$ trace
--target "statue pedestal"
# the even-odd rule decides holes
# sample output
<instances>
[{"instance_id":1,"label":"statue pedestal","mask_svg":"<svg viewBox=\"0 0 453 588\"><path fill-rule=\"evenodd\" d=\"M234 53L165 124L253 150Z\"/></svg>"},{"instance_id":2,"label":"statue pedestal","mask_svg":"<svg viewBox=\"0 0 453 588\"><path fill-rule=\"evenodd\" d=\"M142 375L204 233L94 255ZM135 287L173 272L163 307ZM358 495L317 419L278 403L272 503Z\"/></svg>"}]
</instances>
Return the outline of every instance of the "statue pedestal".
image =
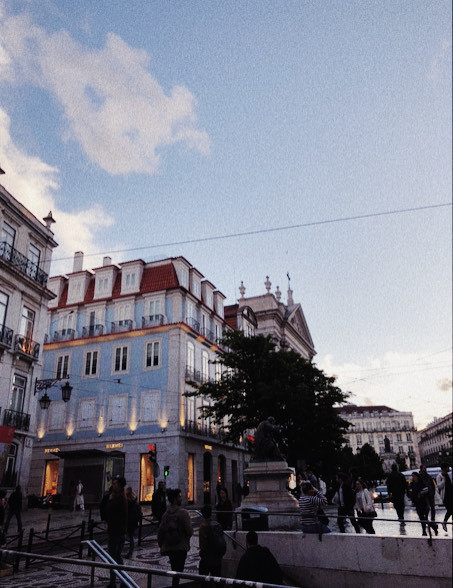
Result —
<instances>
[{"instance_id":1,"label":"statue pedestal","mask_svg":"<svg viewBox=\"0 0 453 588\"><path fill-rule=\"evenodd\" d=\"M241 505L237 512L246 511L255 507L265 507L274 514L268 514L268 530L299 530L300 526L298 501L288 492L287 487L288 480L292 472L285 461L265 461L261 462L250 462L243 475L250 483L250 494L243 499ZM291 516L277 513L293 513ZM242 517L239 517L242 529Z\"/></svg>"},{"instance_id":2,"label":"statue pedestal","mask_svg":"<svg viewBox=\"0 0 453 588\"><path fill-rule=\"evenodd\" d=\"M381 455L381 460L384 473L387 474L391 473L391 470L392 464L396 463L396 460L397 454L393 452L385 452L385 453Z\"/></svg>"}]
</instances>

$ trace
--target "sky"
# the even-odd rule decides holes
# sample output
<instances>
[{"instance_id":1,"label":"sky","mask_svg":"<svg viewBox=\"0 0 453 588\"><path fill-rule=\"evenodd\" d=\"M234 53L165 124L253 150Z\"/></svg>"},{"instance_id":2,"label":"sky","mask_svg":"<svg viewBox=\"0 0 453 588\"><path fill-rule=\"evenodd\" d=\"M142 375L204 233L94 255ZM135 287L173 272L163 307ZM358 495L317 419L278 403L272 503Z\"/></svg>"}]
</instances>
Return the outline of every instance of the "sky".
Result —
<instances>
[{"instance_id":1,"label":"sky","mask_svg":"<svg viewBox=\"0 0 453 588\"><path fill-rule=\"evenodd\" d=\"M451 411L452 397L452 153L451 4L450 0L255 0L227 2L155 0L0 0L0 165L5 172L0 182L40 219L52 211L58 248L54 250L51 275L71 272L74 251L84 251L85 270L101 265L102 255L111 255L115 264L140 257L146 261L182 254L227 297L226 304L236 303L242 280L248 296L264 294L266 277L286 295L289 274L294 300L301 303L317 352L314 362L336 380L354 404L383 405L412 412L419 428Z\"/></svg>"}]
</instances>

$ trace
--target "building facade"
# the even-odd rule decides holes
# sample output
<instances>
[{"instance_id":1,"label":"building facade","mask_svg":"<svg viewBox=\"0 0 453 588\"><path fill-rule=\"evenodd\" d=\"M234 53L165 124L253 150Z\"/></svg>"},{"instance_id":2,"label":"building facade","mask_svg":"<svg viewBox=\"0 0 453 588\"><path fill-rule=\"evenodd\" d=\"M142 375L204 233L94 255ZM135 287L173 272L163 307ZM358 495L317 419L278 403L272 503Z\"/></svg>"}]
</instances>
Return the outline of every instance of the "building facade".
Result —
<instances>
[{"instance_id":1,"label":"building facade","mask_svg":"<svg viewBox=\"0 0 453 588\"><path fill-rule=\"evenodd\" d=\"M452 419L453 413L450 413L443 417L434 419L428 426L418 432L418 439L421 461L424 464L429 467L435 467L440 465L440 463L445 462L452 464Z\"/></svg>"},{"instance_id":2,"label":"building facade","mask_svg":"<svg viewBox=\"0 0 453 588\"><path fill-rule=\"evenodd\" d=\"M242 483L245 448L222 445L218 427L206 420L201 422L197 417L201 400L184 396L192 381L201 382L221 376L211 363L222 350L218 343L226 326L224 318L224 295L182 256L148 263L140 259L116 265L106 256L102 266L89 271L83 269L83 253L75 256L72 274L50 278L49 285L55 296L49 306L44 361L44 378L68 379L73 389L70 401L65 403L49 389L50 405L47 410L38 410L37 439L34 446L30 488L35 494L60 493L63 497L68 494L71 482L82 478L87 502L96 502L109 487L113 475L123 474L142 502L151 500L156 480L163 479L164 468L168 471L167 486L181 488L188 502L197 504L214 502L216 484L225 485L233 497L238 483ZM158 468L149 460L150 447L156 449Z\"/></svg>"},{"instance_id":3,"label":"building facade","mask_svg":"<svg viewBox=\"0 0 453 588\"><path fill-rule=\"evenodd\" d=\"M386 454L385 441L386 436L390 444L390 452L395 453L405 459L409 468L416 468L420 463L420 457L417 440L417 433L414 424L412 412L401 412L386 406L358 406L351 404L339 408L340 417L352 424L347 434L347 443L354 451L358 451L367 442L380 455Z\"/></svg>"},{"instance_id":4,"label":"building facade","mask_svg":"<svg viewBox=\"0 0 453 588\"><path fill-rule=\"evenodd\" d=\"M287 297L287 303L282 302L282 293L277 285L275 293L271 293L271 283L267 275L265 284L266 294L249 297L245 296L245 288L242 281L239 289L240 297L237 304L225 307L225 320L232 329L241 331L248 335L271 335L279 349L290 349L299 353L302 357L311 360L316 353L304 314L300 303L293 303L293 292L288 286Z\"/></svg>"},{"instance_id":5,"label":"building facade","mask_svg":"<svg viewBox=\"0 0 453 588\"><path fill-rule=\"evenodd\" d=\"M0 381L0 487L10 489L20 483L27 490L35 426L36 400L34 393L34 381L42 375L42 344L44 340L47 304L55 295L46 287L53 247L57 246L50 228L53 222L50 212L43 224L4 188L0 185Z\"/></svg>"}]
</instances>

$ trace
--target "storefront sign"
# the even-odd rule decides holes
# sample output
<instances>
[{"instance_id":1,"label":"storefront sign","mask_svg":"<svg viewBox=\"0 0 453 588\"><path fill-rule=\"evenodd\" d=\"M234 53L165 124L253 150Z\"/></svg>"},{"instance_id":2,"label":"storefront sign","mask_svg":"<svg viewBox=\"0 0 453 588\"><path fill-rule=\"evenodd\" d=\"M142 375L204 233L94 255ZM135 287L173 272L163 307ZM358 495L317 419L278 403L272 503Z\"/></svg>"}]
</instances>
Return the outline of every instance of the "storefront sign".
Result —
<instances>
[{"instance_id":1,"label":"storefront sign","mask_svg":"<svg viewBox=\"0 0 453 588\"><path fill-rule=\"evenodd\" d=\"M212 450L212 446L210 445L204 445L204 449L207 450L211 451Z\"/></svg>"},{"instance_id":2,"label":"storefront sign","mask_svg":"<svg viewBox=\"0 0 453 588\"><path fill-rule=\"evenodd\" d=\"M106 449L116 449L123 448L123 443L108 443L110 444L106 444Z\"/></svg>"},{"instance_id":3,"label":"storefront sign","mask_svg":"<svg viewBox=\"0 0 453 588\"><path fill-rule=\"evenodd\" d=\"M46 448L48 449L44 449L44 453L47 454L52 453L56 453L60 452L60 449L58 448Z\"/></svg>"}]
</instances>

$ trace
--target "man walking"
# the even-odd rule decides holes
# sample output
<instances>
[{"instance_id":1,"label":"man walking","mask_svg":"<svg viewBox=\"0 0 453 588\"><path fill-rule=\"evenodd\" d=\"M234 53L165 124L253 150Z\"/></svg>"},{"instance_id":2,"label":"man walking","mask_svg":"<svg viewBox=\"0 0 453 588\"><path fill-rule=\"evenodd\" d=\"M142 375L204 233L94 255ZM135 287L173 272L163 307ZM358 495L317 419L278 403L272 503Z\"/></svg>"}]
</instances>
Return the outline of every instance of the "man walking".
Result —
<instances>
[{"instance_id":1,"label":"man walking","mask_svg":"<svg viewBox=\"0 0 453 588\"><path fill-rule=\"evenodd\" d=\"M401 526L405 526L404 517L405 501L405 496L407 489L407 484L406 479L402 473L398 471L397 463L393 463L390 470L392 470L387 479L388 496L393 503Z\"/></svg>"},{"instance_id":2,"label":"man walking","mask_svg":"<svg viewBox=\"0 0 453 588\"><path fill-rule=\"evenodd\" d=\"M425 464L420 465L420 476L423 482L428 489L427 499L428 501L430 512L431 527L434 531L437 536L438 528L435 522L435 496L436 488L433 480L429 473L427 472L427 468Z\"/></svg>"},{"instance_id":3,"label":"man walking","mask_svg":"<svg viewBox=\"0 0 453 588\"><path fill-rule=\"evenodd\" d=\"M20 534L23 529L21 517L22 507L22 503L23 499L20 485L18 485L15 490L10 496L8 500L8 512L5 523L4 528L4 533L6 536L9 526L10 522L13 516L16 517L18 533Z\"/></svg>"},{"instance_id":4,"label":"man walking","mask_svg":"<svg viewBox=\"0 0 453 588\"><path fill-rule=\"evenodd\" d=\"M181 509L182 497L181 489L170 489L167 493L167 497L170 505L163 516L158 532L157 539L161 554L169 556L171 570L178 572L183 572L186 558L190 547L190 538L193 534L193 529L188 511L182 508ZM172 582L173 588L179 586L179 577L173 577Z\"/></svg>"},{"instance_id":5,"label":"man walking","mask_svg":"<svg viewBox=\"0 0 453 588\"><path fill-rule=\"evenodd\" d=\"M101 517L107 522L108 544L108 551L111 557L119 564L123 564L122 552L125 542L125 536L127 531L128 513L128 509L127 500L124 489L126 485L126 479L122 476L116 476L112 482L112 487L110 493L104 497L101 506ZM110 572L110 583L107 588L115 588L115 574L112 569Z\"/></svg>"},{"instance_id":6,"label":"man walking","mask_svg":"<svg viewBox=\"0 0 453 588\"><path fill-rule=\"evenodd\" d=\"M167 504L164 485L164 481L159 481L158 486L156 490L152 496L151 506L153 515L158 521L160 523L165 512L167 508Z\"/></svg>"},{"instance_id":7,"label":"man walking","mask_svg":"<svg viewBox=\"0 0 453 588\"><path fill-rule=\"evenodd\" d=\"M453 515L453 498L452 475L450 471L450 467L448 463L441 463L441 471L438 475L436 480L439 493L446 511L442 525L443 530L447 533L447 522L449 517Z\"/></svg>"}]
</instances>

